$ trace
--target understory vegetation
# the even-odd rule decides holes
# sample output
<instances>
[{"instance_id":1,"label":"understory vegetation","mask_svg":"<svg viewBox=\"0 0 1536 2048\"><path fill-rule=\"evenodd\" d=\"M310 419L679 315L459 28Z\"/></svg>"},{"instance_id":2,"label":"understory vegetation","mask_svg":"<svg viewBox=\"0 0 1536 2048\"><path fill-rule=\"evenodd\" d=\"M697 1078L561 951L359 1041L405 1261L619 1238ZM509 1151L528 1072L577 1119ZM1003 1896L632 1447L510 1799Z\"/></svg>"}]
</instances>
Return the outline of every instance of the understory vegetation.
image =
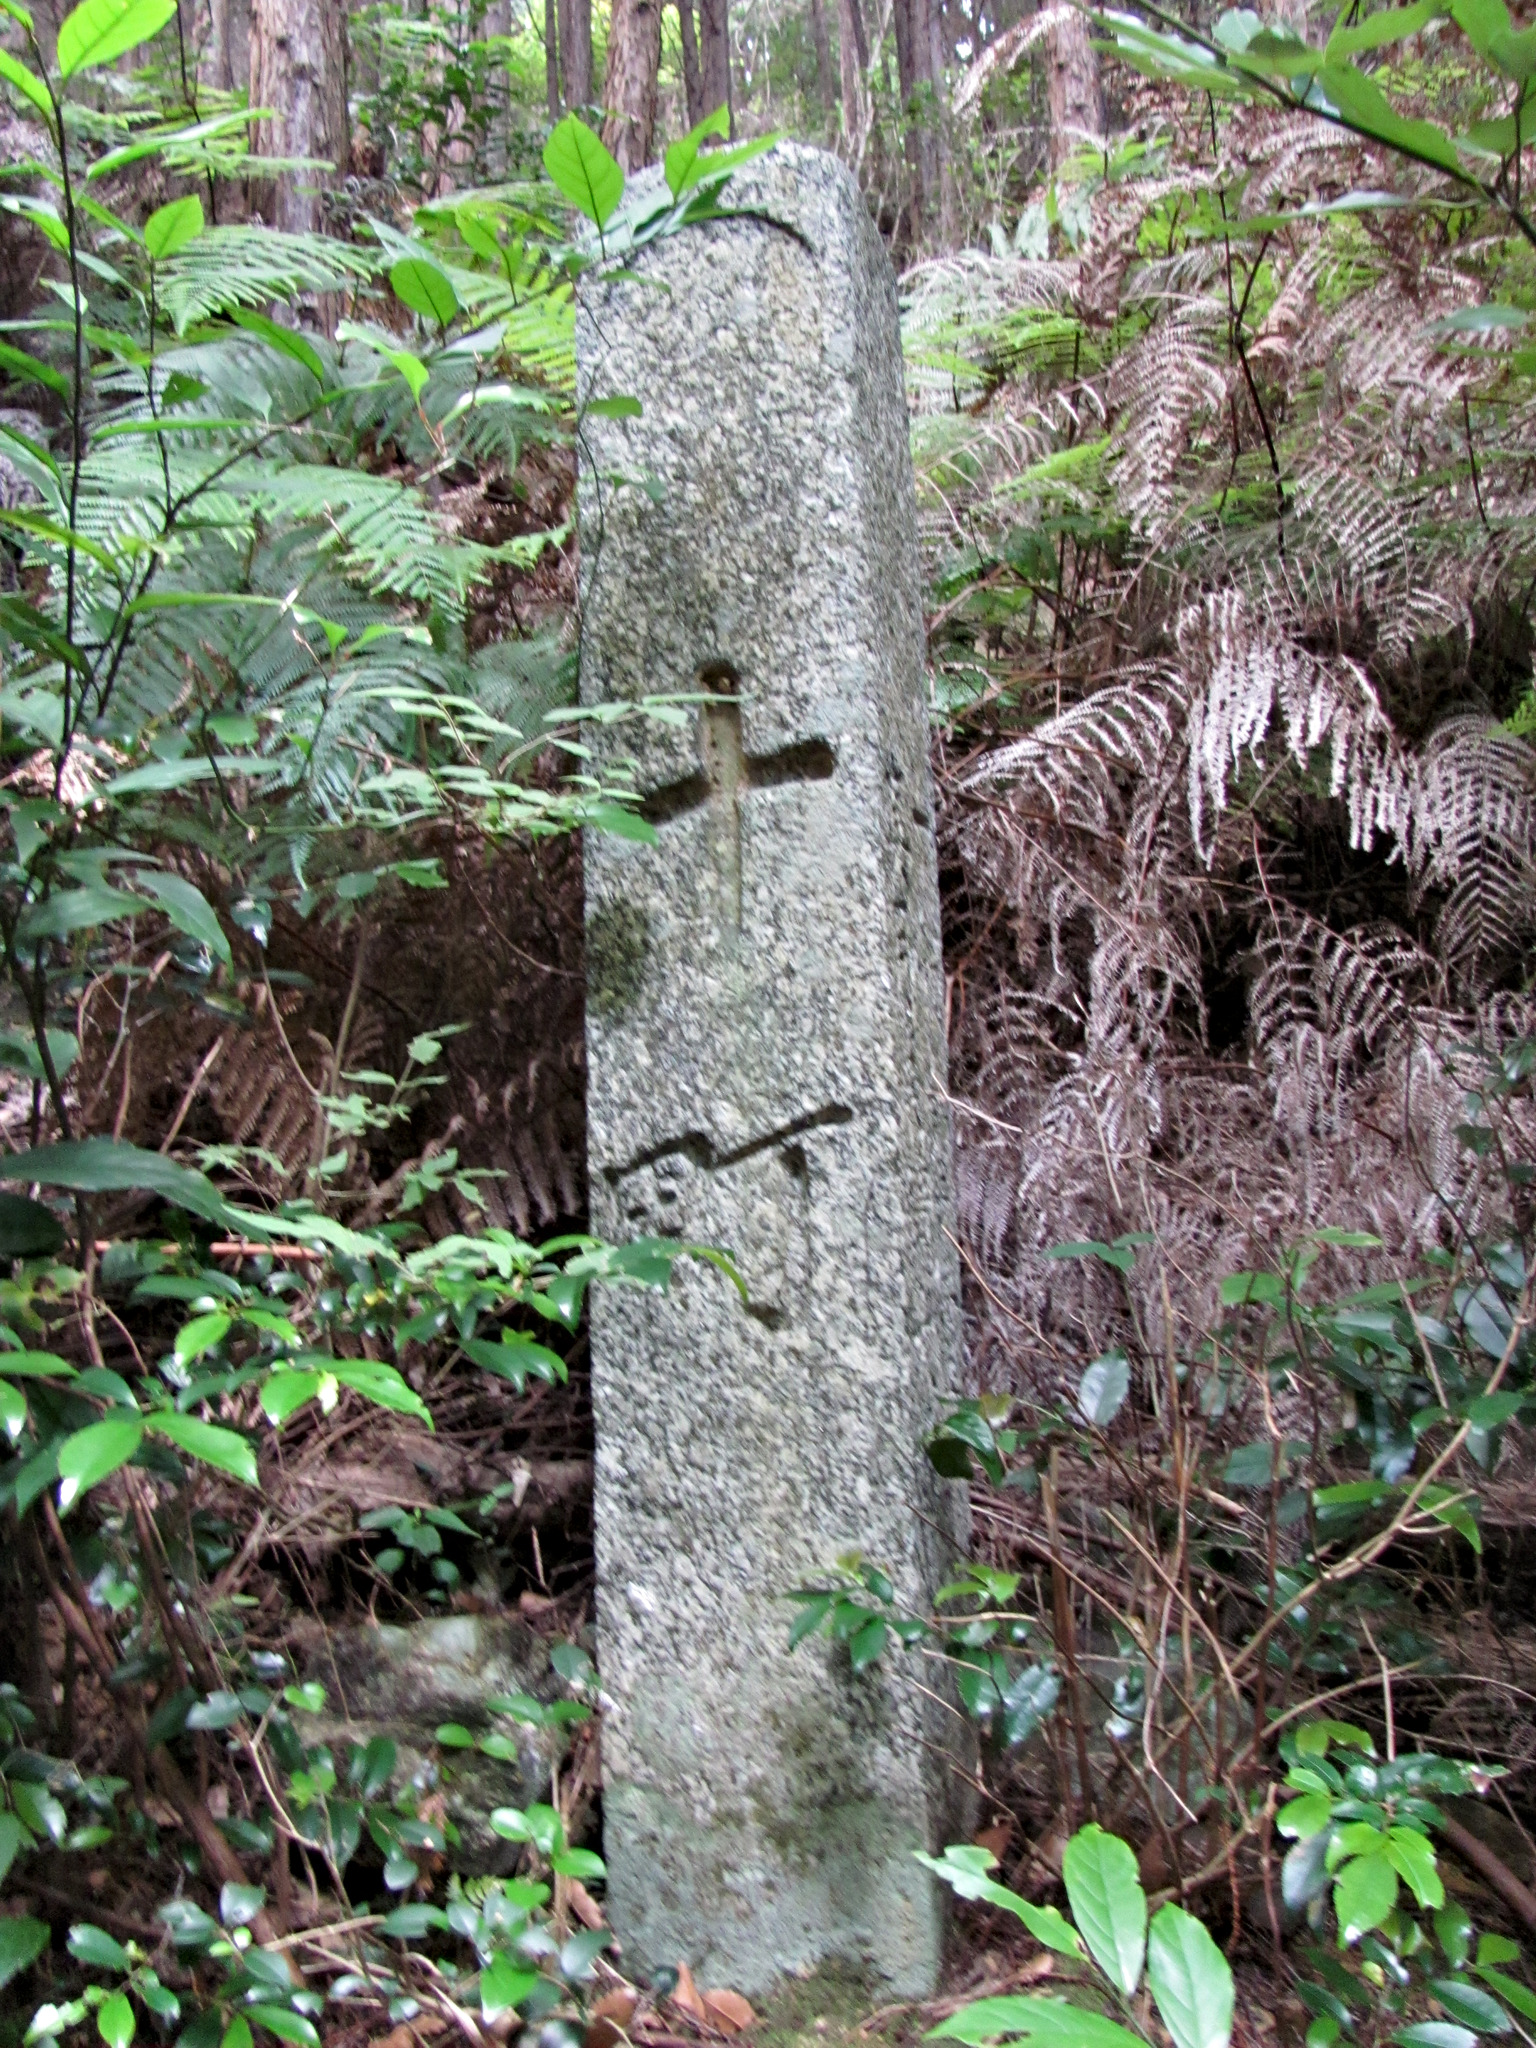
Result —
<instances>
[{"instance_id":1,"label":"understory vegetation","mask_svg":"<svg viewBox=\"0 0 1536 2048\"><path fill-rule=\"evenodd\" d=\"M945 63L911 89L892 11L839 11L839 107L821 6L746 9L731 43L733 109L698 112L686 41L662 50L663 178L638 188L559 92L534 29L447 6L353 17L352 158L309 229L260 218L316 167L258 151L245 94L203 79L201 27L168 0L90 0L52 25L0 0L0 769L3 785L0 1262L0 2043L336 2048L537 2031L541 2048L659 2047L754 2025L732 1988L623 1978L602 1914L584 1302L592 1285L664 1286L681 1256L732 1267L717 1247L597 1243L586 1230L580 834L651 835L627 786L595 774L576 674L574 290L583 270L710 219L736 167L785 128L841 148L897 254L925 568L967 1374L929 1456L970 1490L972 1543L929 1613L900 1611L878 1558L851 1554L785 1597L785 1653L819 1633L944 1695L972 1741L977 1834L924 1860L959 1899L949 1995L866 2022L892 2036L1214 2048L1269 2039L1465 2048L1484 2033L1536 2038L1536 1335L1536 691L1536 225L1522 185L1536 122L1536 29L1498 0L1426 0L1373 13L941 10ZM470 1637L509 1674L483 1708L355 1742L334 1697L359 1624L436 1618L439 1665ZM1053 82L1069 37L1095 88L1063 114Z\"/></svg>"}]
</instances>

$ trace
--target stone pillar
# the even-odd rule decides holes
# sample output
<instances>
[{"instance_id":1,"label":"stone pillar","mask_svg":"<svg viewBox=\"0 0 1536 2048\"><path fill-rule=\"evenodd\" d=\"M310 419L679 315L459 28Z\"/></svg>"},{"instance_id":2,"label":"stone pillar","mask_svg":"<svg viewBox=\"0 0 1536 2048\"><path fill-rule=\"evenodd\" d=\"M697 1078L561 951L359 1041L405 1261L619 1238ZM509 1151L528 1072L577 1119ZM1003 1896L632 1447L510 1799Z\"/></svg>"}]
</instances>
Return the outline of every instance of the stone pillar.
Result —
<instances>
[{"instance_id":1,"label":"stone pillar","mask_svg":"<svg viewBox=\"0 0 1536 2048\"><path fill-rule=\"evenodd\" d=\"M963 1531L963 1508L930 1471L923 1444L957 1372L960 1343L936 879L914 503L893 272L852 178L831 155L783 144L732 181L726 203L754 216L683 230L632 259L642 278L583 285L576 335L582 398L633 394L642 417L585 422L580 474L584 702L690 690L711 695L673 731L621 727L659 843L586 840L589 1142L593 1228L607 1238L670 1234L731 1249L751 1295L746 1306L716 1269L680 1262L669 1295L602 1288L592 1305L599 1641L609 1910L631 1968L689 1961L701 1980L750 1992L833 1959L906 1996L933 1988L943 1909L913 1850L938 1846L953 1825L952 1718L914 1686L943 1680L895 1655L855 1676L846 1647L815 1638L789 1653L790 1590L856 1545L887 1571L908 1608L924 1608Z\"/></svg>"}]
</instances>

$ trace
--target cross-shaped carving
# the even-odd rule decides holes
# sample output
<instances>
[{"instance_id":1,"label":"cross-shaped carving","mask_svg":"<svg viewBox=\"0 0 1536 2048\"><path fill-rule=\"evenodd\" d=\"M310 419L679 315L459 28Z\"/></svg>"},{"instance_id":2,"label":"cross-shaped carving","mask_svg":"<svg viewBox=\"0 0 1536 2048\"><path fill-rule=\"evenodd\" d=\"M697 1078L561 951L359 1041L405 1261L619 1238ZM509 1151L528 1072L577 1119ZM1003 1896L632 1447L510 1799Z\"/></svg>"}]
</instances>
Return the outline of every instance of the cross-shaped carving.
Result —
<instances>
[{"instance_id":1,"label":"cross-shaped carving","mask_svg":"<svg viewBox=\"0 0 1536 2048\"><path fill-rule=\"evenodd\" d=\"M656 827L707 806L718 807L724 829L727 883L738 931L742 920L741 796L746 789L774 786L789 782L827 780L833 775L837 761L833 747L823 739L804 741L766 755L748 754L742 743L740 702L723 697L699 706L700 770L687 778L654 791L641 806L644 817Z\"/></svg>"}]
</instances>

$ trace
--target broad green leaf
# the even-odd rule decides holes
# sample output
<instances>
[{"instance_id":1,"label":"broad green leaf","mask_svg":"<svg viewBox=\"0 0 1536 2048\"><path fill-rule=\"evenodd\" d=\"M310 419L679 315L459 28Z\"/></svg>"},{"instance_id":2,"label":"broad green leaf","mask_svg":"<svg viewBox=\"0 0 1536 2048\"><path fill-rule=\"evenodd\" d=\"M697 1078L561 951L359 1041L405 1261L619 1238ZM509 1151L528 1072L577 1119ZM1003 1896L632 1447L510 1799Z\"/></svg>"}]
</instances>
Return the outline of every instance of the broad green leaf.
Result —
<instances>
[{"instance_id":1,"label":"broad green leaf","mask_svg":"<svg viewBox=\"0 0 1536 2048\"><path fill-rule=\"evenodd\" d=\"M545 168L561 194L601 230L613 214L624 194L624 173L597 135L574 115L567 115L552 131L542 154Z\"/></svg>"},{"instance_id":2,"label":"broad green leaf","mask_svg":"<svg viewBox=\"0 0 1536 2048\"><path fill-rule=\"evenodd\" d=\"M108 1996L102 2003L97 2012L97 2031L107 2048L128 2048L134 2037L136 2029L135 2015L130 2001L120 1990Z\"/></svg>"},{"instance_id":3,"label":"broad green leaf","mask_svg":"<svg viewBox=\"0 0 1536 2048\"><path fill-rule=\"evenodd\" d=\"M219 1918L225 1927L247 1926L252 1923L265 1904L266 1897L265 1888L231 1881L222 1885L219 1902Z\"/></svg>"},{"instance_id":4,"label":"broad green leaf","mask_svg":"<svg viewBox=\"0 0 1536 2048\"><path fill-rule=\"evenodd\" d=\"M41 1204L23 1196L0 1194L0 1259L8 1259L47 1256L57 1252L64 1242L63 1228L53 1213ZM0 1359L0 1372L5 1369L4 1361Z\"/></svg>"},{"instance_id":5,"label":"broad green leaf","mask_svg":"<svg viewBox=\"0 0 1536 2048\"><path fill-rule=\"evenodd\" d=\"M1502 2034L1511 2031L1511 2023L1501 2004L1489 1992L1458 1977L1435 1979L1429 1989L1452 2019L1480 2034Z\"/></svg>"},{"instance_id":6,"label":"broad green leaf","mask_svg":"<svg viewBox=\"0 0 1536 2048\"><path fill-rule=\"evenodd\" d=\"M616 395L609 397L589 400L584 408L585 414L608 419L624 419L644 416L641 400L629 395Z\"/></svg>"},{"instance_id":7,"label":"broad green leaf","mask_svg":"<svg viewBox=\"0 0 1536 2048\"><path fill-rule=\"evenodd\" d=\"M286 2042L297 2044L297 2048L320 2048L320 2037L312 2022L301 2014L285 2006L269 2005L259 2005L245 2008L251 2020Z\"/></svg>"},{"instance_id":8,"label":"broad green leaf","mask_svg":"<svg viewBox=\"0 0 1536 2048\"><path fill-rule=\"evenodd\" d=\"M189 1455L238 1479L254 1489L259 1483L255 1452L245 1438L233 1430L204 1422L194 1417L172 1413L159 1413L149 1419L150 1432L171 1442Z\"/></svg>"},{"instance_id":9,"label":"broad green leaf","mask_svg":"<svg viewBox=\"0 0 1536 2048\"><path fill-rule=\"evenodd\" d=\"M103 1930L93 1925L82 1923L71 1927L68 1938L69 1951L79 1960L92 1968L126 1972L132 1967L131 1959L120 1943Z\"/></svg>"},{"instance_id":10,"label":"broad green leaf","mask_svg":"<svg viewBox=\"0 0 1536 2048\"><path fill-rule=\"evenodd\" d=\"M39 1956L48 1943L51 1934L47 1924L31 1918L0 1917L0 1988L8 1983Z\"/></svg>"},{"instance_id":11,"label":"broad green leaf","mask_svg":"<svg viewBox=\"0 0 1536 2048\"><path fill-rule=\"evenodd\" d=\"M1355 10L1347 5L1341 9L1339 21L1329 36L1324 53L1324 61L1331 64L1368 50L1375 49L1418 33L1433 19L1445 17L1450 11L1450 0L1417 0L1415 5L1383 10L1346 25L1347 18Z\"/></svg>"},{"instance_id":12,"label":"broad green leaf","mask_svg":"<svg viewBox=\"0 0 1536 2048\"><path fill-rule=\"evenodd\" d=\"M389 280L394 293L409 310L446 328L459 311L459 304L451 280L438 266L422 258L411 257L396 263L389 272Z\"/></svg>"},{"instance_id":13,"label":"broad green leaf","mask_svg":"<svg viewBox=\"0 0 1536 2048\"><path fill-rule=\"evenodd\" d=\"M47 88L41 79L8 51L0 49L0 77L14 86L41 112L51 125L53 118L53 106Z\"/></svg>"},{"instance_id":14,"label":"broad green leaf","mask_svg":"<svg viewBox=\"0 0 1536 2048\"><path fill-rule=\"evenodd\" d=\"M1404 2048L1476 2048L1477 2035L1466 2028L1449 2022L1427 2020L1399 2030L1390 2038Z\"/></svg>"},{"instance_id":15,"label":"broad green leaf","mask_svg":"<svg viewBox=\"0 0 1536 2048\"><path fill-rule=\"evenodd\" d=\"M262 315L242 309L231 308L227 316L233 323L264 341L268 346L298 362L323 386L326 380L324 366L317 352L301 333L284 327Z\"/></svg>"},{"instance_id":16,"label":"broad green leaf","mask_svg":"<svg viewBox=\"0 0 1536 2048\"><path fill-rule=\"evenodd\" d=\"M62 1142L0 1160L0 1178L17 1182L35 1182L87 1192L148 1191L181 1208L214 1222L228 1223L234 1214L206 1177L156 1154L123 1142L102 1138Z\"/></svg>"},{"instance_id":17,"label":"broad green leaf","mask_svg":"<svg viewBox=\"0 0 1536 2048\"><path fill-rule=\"evenodd\" d=\"M1536 2021L1536 1993L1501 1971L1480 1963L1475 1966L1479 1976L1510 2005L1526 2019Z\"/></svg>"},{"instance_id":18,"label":"broad green leaf","mask_svg":"<svg viewBox=\"0 0 1536 2048\"><path fill-rule=\"evenodd\" d=\"M533 1990L540 1980L537 1972L521 1967L506 1953L498 1953L480 1976L480 1996L482 2013L487 2023L492 2023L515 2008Z\"/></svg>"},{"instance_id":19,"label":"broad green leaf","mask_svg":"<svg viewBox=\"0 0 1536 2048\"><path fill-rule=\"evenodd\" d=\"M1233 2030L1234 1988L1231 1967L1202 1923L1177 1905L1165 1905L1152 1920L1147 1942L1147 1977L1160 2014L1178 2048L1228 2048Z\"/></svg>"},{"instance_id":20,"label":"broad green leaf","mask_svg":"<svg viewBox=\"0 0 1536 2048\"><path fill-rule=\"evenodd\" d=\"M4 369L17 381L23 383L36 383L67 399L71 394L70 380L64 373L7 343L0 342L0 369Z\"/></svg>"},{"instance_id":21,"label":"broad green leaf","mask_svg":"<svg viewBox=\"0 0 1536 2048\"><path fill-rule=\"evenodd\" d=\"M13 1780L11 1787L12 1800L18 1816L37 1835L58 1844L63 1840L67 1827L67 1814L62 1803L45 1785L29 1780Z\"/></svg>"},{"instance_id":22,"label":"broad green leaf","mask_svg":"<svg viewBox=\"0 0 1536 2048\"><path fill-rule=\"evenodd\" d=\"M84 0L62 22L57 39L57 62L61 76L68 79L83 69L108 63L156 35L176 14L176 0Z\"/></svg>"},{"instance_id":23,"label":"broad green leaf","mask_svg":"<svg viewBox=\"0 0 1536 2048\"><path fill-rule=\"evenodd\" d=\"M0 1380L0 1426L13 1445L19 1439L26 1426L28 1418L28 1408L25 1395L7 1380Z\"/></svg>"},{"instance_id":24,"label":"broad green leaf","mask_svg":"<svg viewBox=\"0 0 1536 2048\"><path fill-rule=\"evenodd\" d=\"M144 1424L140 1419L123 1416L111 1416L72 1434L58 1449L59 1509L66 1512L76 1499L117 1470L137 1453L143 1438Z\"/></svg>"},{"instance_id":25,"label":"broad green leaf","mask_svg":"<svg viewBox=\"0 0 1536 2048\"><path fill-rule=\"evenodd\" d=\"M221 927L217 916L199 889L179 876L155 870L137 870L132 877L134 884L158 903L174 926L207 947L216 957L229 964L232 958L230 944Z\"/></svg>"},{"instance_id":26,"label":"broad green leaf","mask_svg":"<svg viewBox=\"0 0 1536 2048\"><path fill-rule=\"evenodd\" d=\"M1386 1856L1402 1879L1408 1883L1420 1908L1437 1909L1445 1904L1445 1890L1436 1866L1436 1857L1433 1845L1427 1837L1406 1826L1394 1826L1388 1831L1385 1847Z\"/></svg>"},{"instance_id":27,"label":"broad green leaf","mask_svg":"<svg viewBox=\"0 0 1536 2048\"><path fill-rule=\"evenodd\" d=\"M1127 1844L1094 1823L1078 1831L1067 1844L1062 1869L1074 1920L1096 1961L1125 1996L1133 1995L1140 1981L1146 1947L1147 1905L1138 1874L1135 1855Z\"/></svg>"},{"instance_id":28,"label":"broad green leaf","mask_svg":"<svg viewBox=\"0 0 1536 2048\"><path fill-rule=\"evenodd\" d=\"M263 1411L274 1425L279 1425L320 1391L322 1375L315 1371L282 1370L275 1372L260 1388L258 1398Z\"/></svg>"},{"instance_id":29,"label":"broad green leaf","mask_svg":"<svg viewBox=\"0 0 1536 2048\"><path fill-rule=\"evenodd\" d=\"M89 930L144 911L148 906L143 898L106 884L88 884L81 887L58 891L43 901L26 906L17 925L18 940L28 944L44 939L64 937L78 930Z\"/></svg>"},{"instance_id":30,"label":"broad green leaf","mask_svg":"<svg viewBox=\"0 0 1536 2048\"><path fill-rule=\"evenodd\" d=\"M0 1884L3 1884L15 1858L22 1847L24 1838L21 1824L13 1813L0 1811Z\"/></svg>"},{"instance_id":31,"label":"broad green leaf","mask_svg":"<svg viewBox=\"0 0 1536 2048\"><path fill-rule=\"evenodd\" d=\"M1355 1856L1336 1873L1334 1888L1334 1903L1341 1945L1352 1945L1364 1934L1379 1926L1396 1905L1399 1878L1383 1853Z\"/></svg>"},{"instance_id":32,"label":"broad green leaf","mask_svg":"<svg viewBox=\"0 0 1536 2048\"><path fill-rule=\"evenodd\" d=\"M1078 1393L1078 1407L1085 1421L1100 1428L1107 1427L1124 1404L1128 1395L1130 1381L1128 1364L1123 1354L1115 1351L1097 1359L1083 1372Z\"/></svg>"},{"instance_id":33,"label":"broad green leaf","mask_svg":"<svg viewBox=\"0 0 1536 2048\"><path fill-rule=\"evenodd\" d=\"M1429 121L1399 116L1379 87L1351 64L1326 64L1317 75L1318 86L1348 124L1360 133L1453 172L1460 170L1460 162L1450 135Z\"/></svg>"},{"instance_id":34,"label":"broad green leaf","mask_svg":"<svg viewBox=\"0 0 1536 2048\"><path fill-rule=\"evenodd\" d=\"M971 1845L950 1845L939 1859L918 1852L917 1860L949 1884L959 1897L985 1901L1017 1916L1043 1946L1068 1956L1082 1956L1084 1947L1074 1928L1055 1907L1038 1907L997 1882L987 1874L997 1861L990 1851Z\"/></svg>"},{"instance_id":35,"label":"broad green leaf","mask_svg":"<svg viewBox=\"0 0 1536 2048\"><path fill-rule=\"evenodd\" d=\"M964 2008L931 2030L927 2038L955 2039L974 2046L1000 2039L1038 2045L1042 2048L1142 2048L1142 2037L1095 2012L1057 1998L1022 1996L985 1999Z\"/></svg>"},{"instance_id":36,"label":"broad green leaf","mask_svg":"<svg viewBox=\"0 0 1536 2048\"><path fill-rule=\"evenodd\" d=\"M170 202L151 213L143 229L145 247L151 258L159 262L176 253L203 233L206 223L199 197L193 194Z\"/></svg>"},{"instance_id":37,"label":"broad green leaf","mask_svg":"<svg viewBox=\"0 0 1536 2048\"><path fill-rule=\"evenodd\" d=\"M685 186L695 181L693 174L703 141L712 138L730 136L730 109L725 103L706 116L689 134L668 146L664 158L664 175L674 199L679 197Z\"/></svg>"}]
</instances>

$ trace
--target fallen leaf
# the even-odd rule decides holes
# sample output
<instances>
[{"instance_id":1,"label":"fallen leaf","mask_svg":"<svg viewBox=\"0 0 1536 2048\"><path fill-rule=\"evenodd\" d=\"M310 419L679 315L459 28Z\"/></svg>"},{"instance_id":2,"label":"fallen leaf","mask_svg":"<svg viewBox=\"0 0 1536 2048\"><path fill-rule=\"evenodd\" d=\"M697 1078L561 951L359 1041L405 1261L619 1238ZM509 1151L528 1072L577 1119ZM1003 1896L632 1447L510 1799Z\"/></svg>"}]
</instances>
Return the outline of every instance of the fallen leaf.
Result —
<instances>
[{"instance_id":1,"label":"fallen leaf","mask_svg":"<svg viewBox=\"0 0 1536 2048\"><path fill-rule=\"evenodd\" d=\"M436 2037L446 2031L448 2022L438 2014L421 2014L412 2023L401 2023L382 2036L370 2040L367 2048L418 2048L419 2041Z\"/></svg>"},{"instance_id":2,"label":"fallen leaf","mask_svg":"<svg viewBox=\"0 0 1536 2048\"><path fill-rule=\"evenodd\" d=\"M630 1988L618 1988L607 1993L595 2003L591 2010L591 2018L608 2020L621 2029L627 2029L638 2007L638 1995Z\"/></svg>"},{"instance_id":3,"label":"fallen leaf","mask_svg":"<svg viewBox=\"0 0 1536 2048\"><path fill-rule=\"evenodd\" d=\"M610 2018L594 2017L589 2023L583 2037L583 2048L618 2048L626 2039L623 2029Z\"/></svg>"},{"instance_id":4,"label":"fallen leaf","mask_svg":"<svg viewBox=\"0 0 1536 2048\"><path fill-rule=\"evenodd\" d=\"M594 1931L607 1927L602 1908L578 1879L569 1878L562 1881L565 1895L573 1911L587 1928ZM594 2011L606 2018L611 2016L602 2013L602 2003ZM627 2025L627 2018L617 2022L621 2027ZM630 1996L628 1994L610 1994L614 1997ZM631 1996L630 2009L632 2014L634 2001Z\"/></svg>"},{"instance_id":5,"label":"fallen leaf","mask_svg":"<svg viewBox=\"0 0 1536 2048\"><path fill-rule=\"evenodd\" d=\"M709 2018L705 2005L698 1991L690 1969L686 1961L680 1961L678 1968L678 1983L671 1995L674 2003L695 2020L707 2025Z\"/></svg>"},{"instance_id":6,"label":"fallen leaf","mask_svg":"<svg viewBox=\"0 0 1536 2048\"><path fill-rule=\"evenodd\" d=\"M710 2017L721 2031L727 2034L738 2033L755 2022L757 2016L747 2000L740 1993L727 1989L713 1989L702 1993L702 2001Z\"/></svg>"},{"instance_id":7,"label":"fallen leaf","mask_svg":"<svg viewBox=\"0 0 1536 2048\"><path fill-rule=\"evenodd\" d=\"M1011 1817L1005 1817L974 1836L973 1845L987 1850L1001 1862L1005 1856L1014 1834L1014 1825Z\"/></svg>"},{"instance_id":8,"label":"fallen leaf","mask_svg":"<svg viewBox=\"0 0 1536 2048\"><path fill-rule=\"evenodd\" d=\"M1043 1950L1022 1966L1017 1973L1018 1981L1025 1982L1036 1982L1051 1976L1055 1968L1054 1958L1050 1952Z\"/></svg>"}]
</instances>

